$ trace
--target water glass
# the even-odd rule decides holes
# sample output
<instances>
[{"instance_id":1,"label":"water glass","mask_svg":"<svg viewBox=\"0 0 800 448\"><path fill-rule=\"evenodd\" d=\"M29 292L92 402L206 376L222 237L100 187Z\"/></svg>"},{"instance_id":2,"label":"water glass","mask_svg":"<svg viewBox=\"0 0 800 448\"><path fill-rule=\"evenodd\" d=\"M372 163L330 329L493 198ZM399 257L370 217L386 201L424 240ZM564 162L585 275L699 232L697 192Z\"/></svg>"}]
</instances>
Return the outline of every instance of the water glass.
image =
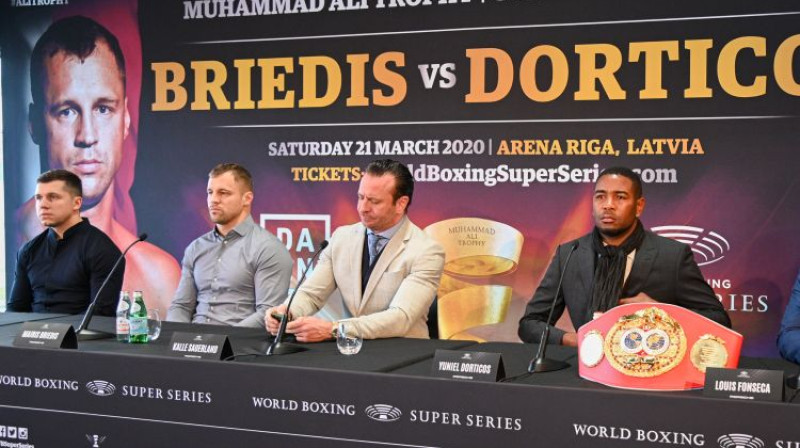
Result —
<instances>
[{"instance_id":1,"label":"water glass","mask_svg":"<svg viewBox=\"0 0 800 448\"><path fill-rule=\"evenodd\" d=\"M337 346L340 353L346 355L353 355L359 353L363 343L363 339L358 335L354 325L345 322L338 322L337 342Z\"/></svg>"},{"instance_id":2,"label":"water glass","mask_svg":"<svg viewBox=\"0 0 800 448\"><path fill-rule=\"evenodd\" d=\"M158 310L154 309L149 309L147 315L148 313L148 341L151 342L157 340L160 336L162 324Z\"/></svg>"}]
</instances>

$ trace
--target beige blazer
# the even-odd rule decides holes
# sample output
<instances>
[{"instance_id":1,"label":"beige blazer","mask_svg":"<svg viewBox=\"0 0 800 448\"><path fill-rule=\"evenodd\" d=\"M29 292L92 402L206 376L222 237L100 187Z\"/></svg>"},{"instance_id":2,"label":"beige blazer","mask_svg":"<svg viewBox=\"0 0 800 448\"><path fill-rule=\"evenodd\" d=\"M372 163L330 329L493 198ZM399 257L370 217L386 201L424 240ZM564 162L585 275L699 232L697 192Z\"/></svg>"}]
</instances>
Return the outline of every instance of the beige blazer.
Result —
<instances>
[{"instance_id":1,"label":"beige blazer","mask_svg":"<svg viewBox=\"0 0 800 448\"><path fill-rule=\"evenodd\" d=\"M361 288L361 268L363 248L366 228L360 223L336 229L312 274L301 287L292 305L291 313L295 316L311 315L321 309L332 293L338 288L348 313L355 317L343 320L351 321L360 335L366 339L397 337L429 338L426 320L428 310L436 294L444 264L444 251L442 247L404 216L404 221L399 230L386 245L372 272L362 297Z\"/></svg>"}]
</instances>

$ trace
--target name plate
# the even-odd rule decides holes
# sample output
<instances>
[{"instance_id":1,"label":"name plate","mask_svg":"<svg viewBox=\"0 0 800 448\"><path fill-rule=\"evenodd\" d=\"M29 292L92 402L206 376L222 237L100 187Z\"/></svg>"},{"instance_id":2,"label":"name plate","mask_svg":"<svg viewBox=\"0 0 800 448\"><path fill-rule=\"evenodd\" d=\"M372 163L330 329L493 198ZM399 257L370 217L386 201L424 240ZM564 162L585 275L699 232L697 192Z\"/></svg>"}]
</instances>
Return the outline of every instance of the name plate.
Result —
<instances>
[{"instance_id":1,"label":"name plate","mask_svg":"<svg viewBox=\"0 0 800 448\"><path fill-rule=\"evenodd\" d=\"M741 369L707 368L704 390L704 396L745 400L774 401L779 402L783 401L784 387L783 371L751 369Z\"/></svg>"},{"instance_id":2,"label":"name plate","mask_svg":"<svg viewBox=\"0 0 800 448\"><path fill-rule=\"evenodd\" d=\"M72 325L66 324L39 322L25 322L14 340L13 345L19 347L61 349L77 349L77 339Z\"/></svg>"},{"instance_id":3,"label":"name plate","mask_svg":"<svg viewBox=\"0 0 800 448\"><path fill-rule=\"evenodd\" d=\"M438 349L435 353L432 370L432 376L436 377L465 380L495 382L505 377L504 367L501 354L497 353L479 352L470 352Z\"/></svg>"},{"instance_id":4,"label":"name plate","mask_svg":"<svg viewBox=\"0 0 800 448\"><path fill-rule=\"evenodd\" d=\"M204 334L180 332L175 332L172 337L169 347L168 354L172 356L193 359L201 359L224 360L232 355L232 349L227 335L211 334Z\"/></svg>"}]
</instances>

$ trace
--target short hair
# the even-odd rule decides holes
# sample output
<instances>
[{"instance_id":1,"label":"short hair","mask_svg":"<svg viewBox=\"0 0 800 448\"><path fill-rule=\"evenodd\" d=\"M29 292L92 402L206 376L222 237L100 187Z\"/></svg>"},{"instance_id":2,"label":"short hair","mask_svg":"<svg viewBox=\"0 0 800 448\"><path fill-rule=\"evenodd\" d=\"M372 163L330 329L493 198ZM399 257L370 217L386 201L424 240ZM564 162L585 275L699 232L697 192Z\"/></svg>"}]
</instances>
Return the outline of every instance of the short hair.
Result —
<instances>
[{"instance_id":1,"label":"short hair","mask_svg":"<svg viewBox=\"0 0 800 448\"><path fill-rule=\"evenodd\" d=\"M37 179L37 184L44 184L56 181L63 181L65 184L65 189L72 195L76 197L82 197L82 183L80 178L75 174L67 170L61 169L55 169L42 173Z\"/></svg>"},{"instance_id":2,"label":"short hair","mask_svg":"<svg viewBox=\"0 0 800 448\"><path fill-rule=\"evenodd\" d=\"M406 209L411 206L414 188L414 179L408 168L400 162L390 159L380 159L371 162L366 169L366 173L375 176L381 176L385 174L392 174L395 178L395 190L393 194L393 203L403 196L408 196L409 200Z\"/></svg>"},{"instance_id":3,"label":"short hair","mask_svg":"<svg viewBox=\"0 0 800 448\"><path fill-rule=\"evenodd\" d=\"M254 188L252 176L248 170L241 165L234 163L220 163L213 168L209 173L210 178L216 177L228 172L231 172L236 182L241 182L246 187L246 191L254 191Z\"/></svg>"},{"instance_id":4,"label":"short hair","mask_svg":"<svg viewBox=\"0 0 800 448\"><path fill-rule=\"evenodd\" d=\"M76 56L82 61L89 57L95 51L98 40L106 43L113 54L122 79L124 89L126 82L126 73L124 56L117 38L107 29L92 19L82 16L72 16L54 22L39 39L33 49L30 64L31 93L34 104L41 104L44 99L45 65L46 59L52 57L60 52Z\"/></svg>"},{"instance_id":5,"label":"short hair","mask_svg":"<svg viewBox=\"0 0 800 448\"><path fill-rule=\"evenodd\" d=\"M619 166L615 166L603 170L598 176L597 181L601 178L608 175L616 175L628 178L633 182L633 188L634 198L639 200L643 195L643 189L641 180L638 174L634 171L627 167Z\"/></svg>"}]
</instances>

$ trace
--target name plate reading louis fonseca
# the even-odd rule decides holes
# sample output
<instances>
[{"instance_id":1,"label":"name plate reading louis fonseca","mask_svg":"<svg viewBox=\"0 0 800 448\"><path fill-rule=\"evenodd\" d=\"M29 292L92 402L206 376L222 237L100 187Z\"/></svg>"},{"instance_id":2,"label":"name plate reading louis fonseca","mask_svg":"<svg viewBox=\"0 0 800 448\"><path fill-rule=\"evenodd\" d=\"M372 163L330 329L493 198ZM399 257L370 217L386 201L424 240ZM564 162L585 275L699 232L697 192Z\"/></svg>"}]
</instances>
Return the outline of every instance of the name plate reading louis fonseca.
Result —
<instances>
[{"instance_id":1,"label":"name plate reading louis fonseca","mask_svg":"<svg viewBox=\"0 0 800 448\"><path fill-rule=\"evenodd\" d=\"M57 348L77 349L77 339L72 325L66 324L35 322L25 322L20 331L14 340L13 345L17 347L44 348L59 349Z\"/></svg>"},{"instance_id":2,"label":"name plate reading louis fonseca","mask_svg":"<svg viewBox=\"0 0 800 448\"><path fill-rule=\"evenodd\" d=\"M168 353L173 356L194 359L203 359L224 360L232 355L232 350L227 335L211 334L203 334L180 332L175 332L170 343Z\"/></svg>"},{"instance_id":3,"label":"name plate reading louis fonseca","mask_svg":"<svg viewBox=\"0 0 800 448\"><path fill-rule=\"evenodd\" d=\"M783 400L784 385L783 371L751 369L741 369L707 368L704 390L705 396L746 400L774 401L779 402Z\"/></svg>"},{"instance_id":4,"label":"name plate reading louis fonseca","mask_svg":"<svg viewBox=\"0 0 800 448\"><path fill-rule=\"evenodd\" d=\"M432 370L432 376L437 377L455 379L481 381L495 382L503 378L505 375L501 354L497 353L456 351L438 349L435 353Z\"/></svg>"}]
</instances>

